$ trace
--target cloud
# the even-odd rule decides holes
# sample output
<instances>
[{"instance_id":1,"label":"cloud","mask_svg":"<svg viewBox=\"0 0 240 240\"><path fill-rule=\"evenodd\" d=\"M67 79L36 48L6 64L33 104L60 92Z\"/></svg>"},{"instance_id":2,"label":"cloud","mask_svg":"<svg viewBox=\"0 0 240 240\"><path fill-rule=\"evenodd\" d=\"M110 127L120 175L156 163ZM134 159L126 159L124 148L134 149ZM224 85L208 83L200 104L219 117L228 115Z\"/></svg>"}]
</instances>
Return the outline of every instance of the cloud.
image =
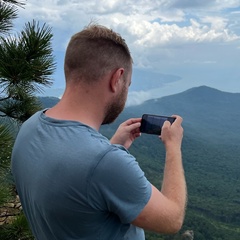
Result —
<instances>
[{"instance_id":1,"label":"cloud","mask_svg":"<svg viewBox=\"0 0 240 240\"><path fill-rule=\"evenodd\" d=\"M181 43L187 41L210 41L218 39L228 40L232 40L236 39L236 34L229 32L227 28L228 19L224 18L211 16L205 17L198 16L195 11L195 18L189 18L189 14L183 10L188 6L196 10L200 7L205 8L207 14L209 5L213 8L222 9L226 7L235 7L239 1L189 1L171 1L161 0L156 2L151 0L147 1L140 0L137 3L132 0L125 2L118 0L112 0L100 1L94 0L88 1L84 0L80 1L72 0L68 1L64 0L59 1L55 0L48 1L44 0L40 1L33 0L27 4L25 10L21 11L22 17L35 18L45 21L62 32L63 29L67 30L78 31L84 26L88 24L91 19L98 21L115 29L120 29L129 34L129 39L135 39L136 46L143 45L147 45L151 47L158 46L164 44ZM177 25L177 23L183 23L183 26ZM224 27L221 30L220 26Z\"/></svg>"},{"instance_id":2,"label":"cloud","mask_svg":"<svg viewBox=\"0 0 240 240\"><path fill-rule=\"evenodd\" d=\"M116 0L108 0L104 1L92 0L84 0L80 1L74 0L44 0L40 1L32 0L26 3L25 9L20 10L21 21L26 20L34 19L46 22L53 28L55 49L64 51L67 43L71 35L80 30L92 20L96 21L111 28L121 33L126 39L134 55L136 55L141 51L147 58L153 50L159 52L163 49L163 54L167 55L171 54L171 49L187 44L206 42L210 44L217 43L234 41L239 39L240 33L235 32L240 21L236 16L234 22L229 21L229 14L225 13L224 17L212 10L221 9L239 6L239 1L216 1L218 0L210 1L204 0L192 1L162 0L156 1L152 0L146 1L140 0L137 2L133 0L126 1ZM138 55L139 59L138 66L149 67L142 60L141 56ZM198 10L204 8L204 14Z\"/></svg>"},{"instance_id":3,"label":"cloud","mask_svg":"<svg viewBox=\"0 0 240 240\"><path fill-rule=\"evenodd\" d=\"M239 1L187 1L163 0L155 1L151 0L147 1L140 0L136 3L135 1L131 0L125 2L118 0L108 0L104 1L90 0L84 0L80 1L74 0L44 0L40 1L32 0L26 3L25 9L20 9L20 16L21 22L33 19L48 23L53 29L54 35L54 45L55 49L64 51L67 43L71 35L80 30L92 20L94 20L119 32L125 37L134 55L139 56L138 66L148 67L141 58L138 53L141 52L147 57L156 51L161 55L171 55L171 49L188 44L205 42L210 44L215 43L228 42L238 40L240 33L234 32L239 24L239 20L235 15L234 22L230 21L229 14L225 13L224 17L213 11L214 8L219 9L223 9L227 7L235 7L239 5ZM199 10L200 6L205 11L204 14ZM191 7L191 11L185 10Z\"/></svg>"},{"instance_id":4,"label":"cloud","mask_svg":"<svg viewBox=\"0 0 240 240\"><path fill-rule=\"evenodd\" d=\"M127 31L133 36L131 37L135 39L134 43L137 48L140 47L152 48L165 46L176 45L181 45L186 43L197 42L210 42L214 41L218 42L225 41L234 41L240 38L236 34L232 33L226 28L227 20L219 17L206 17L200 20L202 21L197 23L196 19L190 19L189 22L190 22L188 26L181 27L176 24L162 24L158 22L154 22L152 23L144 20L140 21L131 21L131 28ZM127 29L129 26L130 22L126 22L124 27Z\"/></svg>"},{"instance_id":5,"label":"cloud","mask_svg":"<svg viewBox=\"0 0 240 240\"><path fill-rule=\"evenodd\" d=\"M239 68L235 66L239 63L240 18L239 20L240 4L239 0L196 0L192 1L186 0L141 0L137 1L133 0L124 1L120 0L108 0L104 1L94 0L31 0L26 3L25 9L20 9L20 19L17 19L16 23L20 30L22 23L33 19L45 22L52 27L54 36L53 45L59 61L58 66L62 64L64 52L71 35L80 30L92 20L111 28L121 34L125 39L130 48L134 61L134 82L131 87L132 92L129 98L137 102L152 96L152 89L174 87L179 90L184 82L184 87L196 85L200 81L207 83L218 77L225 76L225 72L232 73L227 79L239 76ZM62 81L63 77L59 72L56 78ZM215 84L221 80L216 79ZM158 96L156 90L154 96Z\"/></svg>"},{"instance_id":6,"label":"cloud","mask_svg":"<svg viewBox=\"0 0 240 240\"><path fill-rule=\"evenodd\" d=\"M152 98L151 93L150 91L133 91L128 93L128 98L126 104L127 108L129 106L138 105L142 103L147 100L151 99Z\"/></svg>"},{"instance_id":7,"label":"cloud","mask_svg":"<svg viewBox=\"0 0 240 240\"><path fill-rule=\"evenodd\" d=\"M180 0L172 0L174 1L169 1L172 8L189 9L197 9L197 10L201 9L206 11L210 11L214 10L216 11L228 8L232 8L239 7L239 0L210 0L212 1L206 0L193 0L195 1L184 0L178 1Z\"/></svg>"}]
</instances>

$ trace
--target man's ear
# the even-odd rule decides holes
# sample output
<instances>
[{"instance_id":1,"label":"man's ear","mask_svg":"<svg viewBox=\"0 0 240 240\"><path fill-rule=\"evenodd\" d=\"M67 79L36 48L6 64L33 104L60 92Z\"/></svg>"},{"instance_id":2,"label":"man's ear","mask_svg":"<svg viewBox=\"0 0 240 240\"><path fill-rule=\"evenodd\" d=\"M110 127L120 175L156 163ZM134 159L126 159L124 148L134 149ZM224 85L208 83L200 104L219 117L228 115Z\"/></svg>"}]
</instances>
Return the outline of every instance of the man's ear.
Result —
<instances>
[{"instance_id":1,"label":"man's ear","mask_svg":"<svg viewBox=\"0 0 240 240\"><path fill-rule=\"evenodd\" d=\"M110 83L109 81L111 91L114 92L116 92L119 85L120 81L123 76L125 70L123 69L125 68L119 68L113 72L111 76Z\"/></svg>"}]
</instances>

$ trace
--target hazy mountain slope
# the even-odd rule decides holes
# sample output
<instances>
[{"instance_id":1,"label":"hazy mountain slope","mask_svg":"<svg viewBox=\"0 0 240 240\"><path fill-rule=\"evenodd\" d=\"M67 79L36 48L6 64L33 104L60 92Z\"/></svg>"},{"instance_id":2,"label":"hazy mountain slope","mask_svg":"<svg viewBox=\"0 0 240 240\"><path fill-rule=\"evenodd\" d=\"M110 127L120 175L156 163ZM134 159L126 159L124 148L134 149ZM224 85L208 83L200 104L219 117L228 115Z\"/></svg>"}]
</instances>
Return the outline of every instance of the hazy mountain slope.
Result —
<instances>
[{"instance_id":1,"label":"hazy mountain slope","mask_svg":"<svg viewBox=\"0 0 240 240\"><path fill-rule=\"evenodd\" d=\"M136 116L140 116L144 113L150 113L162 115L167 115L178 114L182 116L184 120L183 124L186 129L187 133L198 138L217 141L220 143L231 141L231 145L238 141L240 134L239 120L240 118L240 93L232 93L222 92L218 90L203 86L201 87L193 88L181 93L157 99L147 101L140 105L126 108L125 113L123 113L124 118L132 115Z\"/></svg>"},{"instance_id":2,"label":"hazy mountain slope","mask_svg":"<svg viewBox=\"0 0 240 240\"><path fill-rule=\"evenodd\" d=\"M59 98L48 96L50 97L38 97L38 98L42 104L43 108L48 108L52 107L59 102L60 99Z\"/></svg>"}]
</instances>

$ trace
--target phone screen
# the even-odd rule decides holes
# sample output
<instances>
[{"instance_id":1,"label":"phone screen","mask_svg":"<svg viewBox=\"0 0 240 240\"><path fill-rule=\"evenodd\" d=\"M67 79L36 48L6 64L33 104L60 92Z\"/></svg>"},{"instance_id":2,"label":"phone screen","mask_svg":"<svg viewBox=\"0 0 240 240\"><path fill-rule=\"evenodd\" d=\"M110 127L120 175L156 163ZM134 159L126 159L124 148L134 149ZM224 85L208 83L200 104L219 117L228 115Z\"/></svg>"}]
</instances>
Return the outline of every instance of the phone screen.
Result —
<instances>
[{"instance_id":1,"label":"phone screen","mask_svg":"<svg viewBox=\"0 0 240 240\"><path fill-rule=\"evenodd\" d=\"M159 135L161 134L161 130L163 125L166 120L170 121L171 125L175 120L177 118L172 117L162 116L146 114L145 113L142 117L141 125L140 130L143 133Z\"/></svg>"}]
</instances>

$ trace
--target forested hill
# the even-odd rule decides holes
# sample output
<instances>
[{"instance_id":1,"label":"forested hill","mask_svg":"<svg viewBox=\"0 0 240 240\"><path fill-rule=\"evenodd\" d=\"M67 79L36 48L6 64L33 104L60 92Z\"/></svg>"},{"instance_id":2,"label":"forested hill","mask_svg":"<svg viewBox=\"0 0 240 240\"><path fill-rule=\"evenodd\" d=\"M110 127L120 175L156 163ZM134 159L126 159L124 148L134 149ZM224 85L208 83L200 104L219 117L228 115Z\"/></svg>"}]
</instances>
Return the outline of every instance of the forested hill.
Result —
<instances>
[{"instance_id":1,"label":"forested hill","mask_svg":"<svg viewBox=\"0 0 240 240\"><path fill-rule=\"evenodd\" d=\"M189 200L185 223L180 233L174 236L158 235L146 232L146 240L158 240L183 239L182 234L186 231L191 229L194 233L195 239L200 240L204 239L207 240L217 239L226 240L240 240L240 145L240 126L239 122L240 116L240 93L227 93L204 86L201 87L193 88L181 93L147 101L140 105L125 108L123 112L113 124L103 126L100 131L106 136L110 137L122 121L132 117L139 117L144 113L149 113L163 115L168 115L177 114L183 116L184 135L183 146L182 146L184 166L188 188ZM136 140L129 151L134 155L150 181L159 188L161 183L165 156L163 145L157 136L142 134L142 136ZM50 107L56 103L59 99L51 98L42 98L45 107Z\"/></svg>"},{"instance_id":2,"label":"forested hill","mask_svg":"<svg viewBox=\"0 0 240 240\"><path fill-rule=\"evenodd\" d=\"M185 128L185 134L190 135L193 137L206 141L214 141L223 144L235 144L239 145L240 133L239 121L240 117L240 93L232 93L224 92L204 86L193 88L181 93L147 101L140 105L127 107L124 111L114 123L105 128L113 129L121 122L130 117L139 117L145 113L149 113L163 115L168 115L177 114L182 116L184 120L183 124ZM56 104L60 99L53 97L42 97L39 99L43 102L43 107L50 107Z\"/></svg>"},{"instance_id":3,"label":"forested hill","mask_svg":"<svg viewBox=\"0 0 240 240\"><path fill-rule=\"evenodd\" d=\"M162 115L168 115L177 114L182 116L184 120L183 124L185 128L185 134L190 135L196 138L202 139L205 141L217 141L220 143L240 144L236 141L240 139L240 93L230 93L224 92L204 86L193 88L181 93L157 99L147 101L140 105L126 108L124 115L125 118L133 115L136 116L140 116L144 113L150 113Z\"/></svg>"}]
</instances>

